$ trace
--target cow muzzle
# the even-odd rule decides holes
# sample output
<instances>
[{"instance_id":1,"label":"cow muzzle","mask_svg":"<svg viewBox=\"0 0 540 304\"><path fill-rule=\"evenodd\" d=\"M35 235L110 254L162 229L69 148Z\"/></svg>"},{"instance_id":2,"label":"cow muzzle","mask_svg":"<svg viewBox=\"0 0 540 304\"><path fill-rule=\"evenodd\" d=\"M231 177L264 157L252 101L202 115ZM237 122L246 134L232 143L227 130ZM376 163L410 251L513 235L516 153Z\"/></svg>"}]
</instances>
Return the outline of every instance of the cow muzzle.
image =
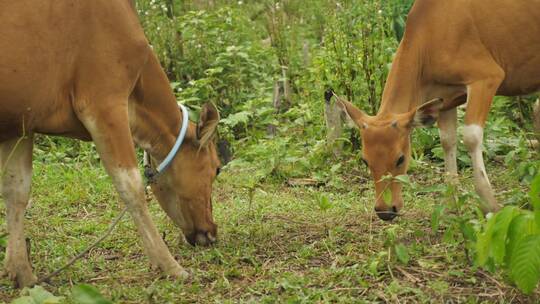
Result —
<instances>
[{"instance_id":1,"label":"cow muzzle","mask_svg":"<svg viewBox=\"0 0 540 304\"><path fill-rule=\"evenodd\" d=\"M387 210L383 210L376 208L375 207L375 211L377 215L381 220L386 221L390 221L394 219L394 218L398 216L398 210L394 205L391 209Z\"/></svg>"},{"instance_id":2,"label":"cow muzzle","mask_svg":"<svg viewBox=\"0 0 540 304\"><path fill-rule=\"evenodd\" d=\"M186 241L193 246L208 246L215 243L217 240L217 236L213 233L209 231L196 231L188 235L186 235Z\"/></svg>"}]
</instances>

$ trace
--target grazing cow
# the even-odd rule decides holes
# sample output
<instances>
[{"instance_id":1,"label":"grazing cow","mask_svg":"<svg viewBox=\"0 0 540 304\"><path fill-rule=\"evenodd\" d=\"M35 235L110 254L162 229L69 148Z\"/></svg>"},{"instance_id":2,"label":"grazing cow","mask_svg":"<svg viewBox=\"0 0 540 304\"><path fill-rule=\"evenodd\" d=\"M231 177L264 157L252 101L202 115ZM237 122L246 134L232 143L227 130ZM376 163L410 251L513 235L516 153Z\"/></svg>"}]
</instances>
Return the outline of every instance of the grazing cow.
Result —
<instances>
[{"instance_id":1,"label":"grazing cow","mask_svg":"<svg viewBox=\"0 0 540 304\"><path fill-rule=\"evenodd\" d=\"M32 171L33 134L38 133L65 136L94 142L105 167L134 221L151 264L158 267L167 275L184 279L187 273L174 259L159 234L149 214L145 200L143 182L137 166L134 142L147 151L154 163L161 162L169 154L179 135L184 119L165 75L143 32L135 11L128 0L56 1L0 1L0 140L1 188L7 211L8 246L5 261L5 272L20 286L28 286L36 281L28 258L23 227L25 209L28 203ZM202 109L199 124L188 123L183 144L168 167L156 180L152 188L161 206L172 220L179 226L190 243L206 245L216 241L217 228L212 219L211 189L220 164L212 138L219 119L217 108L206 104Z\"/></svg>"},{"instance_id":2,"label":"grazing cow","mask_svg":"<svg viewBox=\"0 0 540 304\"><path fill-rule=\"evenodd\" d=\"M376 198L375 211L382 220L392 220L403 205L400 182L380 178L389 174L394 176L406 173L410 157L410 136L413 128L433 125L437 120L442 144L444 150L446 171L451 175L457 175L456 154L456 107L466 102L465 126L463 130L464 142L472 159L475 188L483 202L482 208L486 213L499 209L485 169L482 153L483 130L494 95L514 96L536 92L540 87L540 0L457 0L449 1L427 0L416 0L409 14L404 37L400 44L383 92L381 106L376 116L368 116L349 102L340 103L359 128L363 143L363 159L368 165L375 182ZM391 207L384 202L382 193L388 188L392 191Z\"/></svg>"}]
</instances>

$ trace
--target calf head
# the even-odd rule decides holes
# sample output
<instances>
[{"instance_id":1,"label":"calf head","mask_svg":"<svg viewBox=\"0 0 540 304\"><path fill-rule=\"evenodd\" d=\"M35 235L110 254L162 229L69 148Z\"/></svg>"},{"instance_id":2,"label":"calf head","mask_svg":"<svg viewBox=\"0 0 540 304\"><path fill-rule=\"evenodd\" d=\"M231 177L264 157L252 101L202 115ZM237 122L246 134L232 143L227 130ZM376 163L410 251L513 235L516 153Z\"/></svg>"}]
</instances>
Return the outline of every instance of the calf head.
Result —
<instances>
[{"instance_id":1,"label":"calf head","mask_svg":"<svg viewBox=\"0 0 540 304\"><path fill-rule=\"evenodd\" d=\"M190 123L184 142L171 164L157 179L152 185L152 190L161 206L176 225L181 228L188 242L193 245L208 245L216 241L217 235L217 227L213 220L211 195L213 182L219 172L220 164L213 138L220 118L218 111L213 104L207 103L201 110L199 124Z\"/></svg>"},{"instance_id":2,"label":"calf head","mask_svg":"<svg viewBox=\"0 0 540 304\"><path fill-rule=\"evenodd\" d=\"M403 200L401 192L402 184L391 177L405 174L408 168L410 157L411 132L416 127L432 126L436 121L443 103L443 99L435 99L417 108L405 113L370 116L364 113L351 103L343 100L338 100L338 103L358 128L362 139L362 160L368 167L374 180L376 196L375 203L375 211L382 220L393 220L403 206ZM386 203L384 197L384 191L391 191L391 201Z\"/></svg>"}]
</instances>

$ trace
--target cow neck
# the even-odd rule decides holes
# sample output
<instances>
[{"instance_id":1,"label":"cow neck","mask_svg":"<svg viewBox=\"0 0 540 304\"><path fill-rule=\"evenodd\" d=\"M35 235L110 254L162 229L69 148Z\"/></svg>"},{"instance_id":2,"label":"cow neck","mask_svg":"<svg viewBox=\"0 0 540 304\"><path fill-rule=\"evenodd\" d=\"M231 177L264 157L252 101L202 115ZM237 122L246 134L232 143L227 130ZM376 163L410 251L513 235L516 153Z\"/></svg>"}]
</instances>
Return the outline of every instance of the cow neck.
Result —
<instances>
[{"instance_id":1,"label":"cow neck","mask_svg":"<svg viewBox=\"0 0 540 304\"><path fill-rule=\"evenodd\" d=\"M135 91L135 112L134 123L131 127L135 142L157 160L162 161L173 147L179 134L182 123L182 116L175 97L171 89L167 77L153 54L144 69ZM189 125L188 127L188 136L189 138Z\"/></svg>"},{"instance_id":2,"label":"cow neck","mask_svg":"<svg viewBox=\"0 0 540 304\"><path fill-rule=\"evenodd\" d=\"M410 42L404 39L400 45L393 63L384 88L381 104L377 116L382 117L391 114L398 114L407 112L415 108L421 103L422 97L422 87L421 83L422 73L421 54L415 49L410 47Z\"/></svg>"}]
</instances>

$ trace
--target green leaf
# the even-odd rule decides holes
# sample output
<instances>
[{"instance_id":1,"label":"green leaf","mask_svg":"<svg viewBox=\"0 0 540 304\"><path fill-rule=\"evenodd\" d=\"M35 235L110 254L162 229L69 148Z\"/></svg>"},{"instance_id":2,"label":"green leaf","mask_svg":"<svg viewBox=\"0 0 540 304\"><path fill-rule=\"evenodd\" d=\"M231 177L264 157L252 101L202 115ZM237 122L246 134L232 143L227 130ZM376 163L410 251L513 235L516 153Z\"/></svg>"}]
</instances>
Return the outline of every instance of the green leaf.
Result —
<instances>
[{"instance_id":1,"label":"green leaf","mask_svg":"<svg viewBox=\"0 0 540 304\"><path fill-rule=\"evenodd\" d=\"M86 284L82 284L75 286L72 290L72 296L75 303L84 304L112 304L114 303L106 299L102 296L98 290L91 286Z\"/></svg>"},{"instance_id":2,"label":"green leaf","mask_svg":"<svg viewBox=\"0 0 540 304\"><path fill-rule=\"evenodd\" d=\"M507 254L505 260L507 264L509 264L517 243L522 239L527 236L535 234L539 234L540 232L536 225L534 215L531 211L527 211L521 214L520 214L513 219L509 227L507 235Z\"/></svg>"},{"instance_id":3,"label":"green leaf","mask_svg":"<svg viewBox=\"0 0 540 304\"><path fill-rule=\"evenodd\" d=\"M24 297L20 297L12 301L11 304L37 304L32 297L28 296L22 296Z\"/></svg>"},{"instance_id":4,"label":"green leaf","mask_svg":"<svg viewBox=\"0 0 540 304\"><path fill-rule=\"evenodd\" d=\"M385 203L389 206L391 206L392 202L392 195L391 190L387 187L383 192L383 199Z\"/></svg>"},{"instance_id":5,"label":"green leaf","mask_svg":"<svg viewBox=\"0 0 540 304\"><path fill-rule=\"evenodd\" d=\"M318 205L319 203L319 208L324 211L329 209L333 206L332 205L329 198L325 195L321 195L319 198Z\"/></svg>"},{"instance_id":6,"label":"green leaf","mask_svg":"<svg viewBox=\"0 0 540 304\"><path fill-rule=\"evenodd\" d=\"M36 303L41 304L55 304L60 303L60 301L64 298L54 296L53 294L45 290L42 286L36 286L34 287L28 291L30 296L33 298Z\"/></svg>"},{"instance_id":7,"label":"green leaf","mask_svg":"<svg viewBox=\"0 0 540 304\"><path fill-rule=\"evenodd\" d=\"M537 174L533 181L531 183L531 190L529 191L529 195L531 202L532 205L534 209L535 218L537 226L540 228L540 174Z\"/></svg>"},{"instance_id":8,"label":"green leaf","mask_svg":"<svg viewBox=\"0 0 540 304\"><path fill-rule=\"evenodd\" d=\"M404 264L408 264L410 260L410 258L407 247L401 244L396 244L395 247L395 252L397 257L400 262Z\"/></svg>"},{"instance_id":9,"label":"green leaf","mask_svg":"<svg viewBox=\"0 0 540 304\"><path fill-rule=\"evenodd\" d=\"M241 123L243 124L247 124L251 116L251 113L246 111L242 111L230 115L226 118L221 120L222 123L231 127L235 127L237 125Z\"/></svg>"},{"instance_id":10,"label":"green leaf","mask_svg":"<svg viewBox=\"0 0 540 304\"><path fill-rule=\"evenodd\" d=\"M22 296L18 298L11 302L17 304L56 304L61 303L64 297L58 297L49 292L42 287L38 285L30 289L25 287L21 292Z\"/></svg>"},{"instance_id":11,"label":"green leaf","mask_svg":"<svg viewBox=\"0 0 540 304\"><path fill-rule=\"evenodd\" d=\"M4 236L0 236L0 247L6 248L7 246L7 234Z\"/></svg>"},{"instance_id":12,"label":"green leaf","mask_svg":"<svg viewBox=\"0 0 540 304\"><path fill-rule=\"evenodd\" d=\"M494 226L495 224L496 216L494 216L489 219L485 225L484 231L478 235L478 239L476 245L476 260L477 264L481 266L485 266L489 259L490 255L490 246L493 233Z\"/></svg>"},{"instance_id":13,"label":"green leaf","mask_svg":"<svg viewBox=\"0 0 540 304\"><path fill-rule=\"evenodd\" d=\"M431 218L431 224L432 232L435 233L438 231L440 223L440 218L445 208L445 206L443 205L438 205L434 207Z\"/></svg>"},{"instance_id":14,"label":"green leaf","mask_svg":"<svg viewBox=\"0 0 540 304\"><path fill-rule=\"evenodd\" d=\"M495 223L493 229L491 240L491 254L496 264L501 264L503 263L506 252L507 234L509 226L512 221L520 212L515 208L517 207L509 206L504 208L496 214L495 219Z\"/></svg>"},{"instance_id":15,"label":"green leaf","mask_svg":"<svg viewBox=\"0 0 540 304\"><path fill-rule=\"evenodd\" d=\"M394 177L394 179L401 183L405 185L409 185L411 183L408 175L398 175Z\"/></svg>"},{"instance_id":16,"label":"green leaf","mask_svg":"<svg viewBox=\"0 0 540 304\"><path fill-rule=\"evenodd\" d=\"M465 220L463 220L459 222L460 229L465 239L471 241L476 241L476 234L473 225L469 222Z\"/></svg>"},{"instance_id":17,"label":"green leaf","mask_svg":"<svg viewBox=\"0 0 540 304\"><path fill-rule=\"evenodd\" d=\"M520 240L517 244L511 258L510 266L511 276L520 290L529 295L536 287L540 278L540 235L531 235Z\"/></svg>"}]
</instances>

